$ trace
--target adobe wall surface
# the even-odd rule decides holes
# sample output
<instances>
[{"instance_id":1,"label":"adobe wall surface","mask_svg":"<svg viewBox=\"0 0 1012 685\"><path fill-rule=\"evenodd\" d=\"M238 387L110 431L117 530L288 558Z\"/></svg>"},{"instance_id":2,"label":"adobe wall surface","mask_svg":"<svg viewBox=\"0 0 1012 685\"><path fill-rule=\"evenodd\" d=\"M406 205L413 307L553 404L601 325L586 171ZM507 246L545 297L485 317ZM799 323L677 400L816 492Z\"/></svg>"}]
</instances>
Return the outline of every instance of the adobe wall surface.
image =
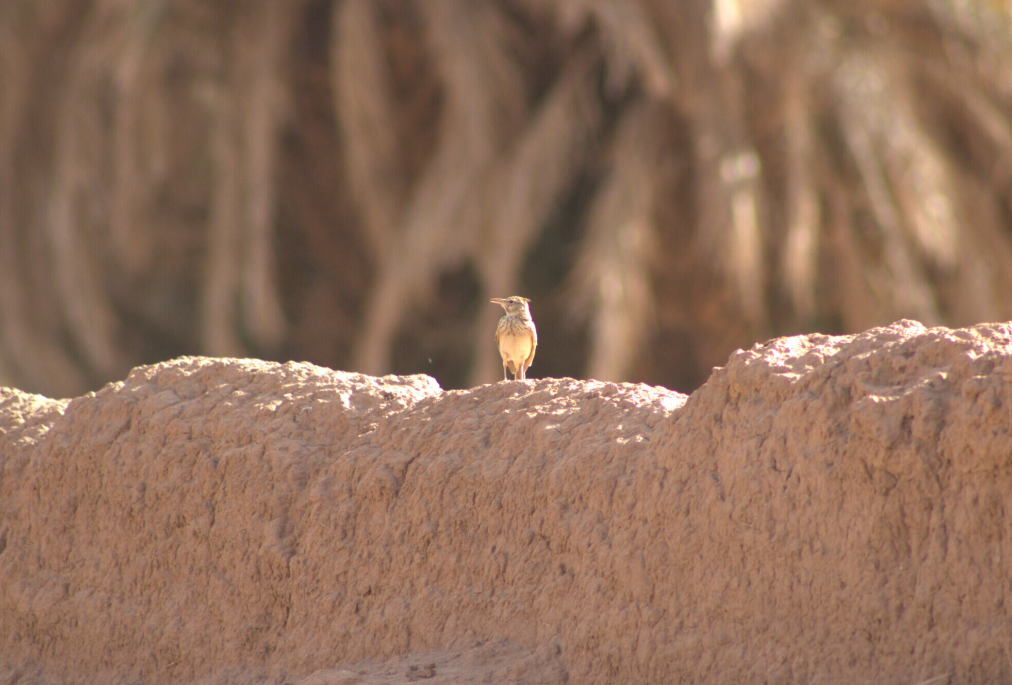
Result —
<instances>
[{"instance_id":1,"label":"adobe wall surface","mask_svg":"<svg viewBox=\"0 0 1012 685\"><path fill-rule=\"evenodd\" d=\"M1004 323L950 331L901 322L851 337L799 336L737 353L689 398L656 387L558 379L510 382L445 393L427 376L377 378L302 365L190 357L134 370L125 381L69 401L0 390L0 683L391 683L818 682L1012 682L1012 327Z\"/></svg>"}]
</instances>

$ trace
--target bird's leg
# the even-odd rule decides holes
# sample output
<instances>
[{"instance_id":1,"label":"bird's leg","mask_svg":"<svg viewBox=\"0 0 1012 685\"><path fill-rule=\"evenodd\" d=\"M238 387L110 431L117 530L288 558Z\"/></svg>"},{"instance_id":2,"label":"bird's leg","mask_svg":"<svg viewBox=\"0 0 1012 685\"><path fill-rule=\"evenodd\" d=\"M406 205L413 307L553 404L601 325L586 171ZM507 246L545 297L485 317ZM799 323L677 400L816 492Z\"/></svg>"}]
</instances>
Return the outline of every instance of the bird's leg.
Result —
<instances>
[{"instance_id":1,"label":"bird's leg","mask_svg":"<svg viewBox=\"0 0 1012 685\"><path fill-rule=\"evenodd\" d=\"M503 365L504 371L504 381L509 381L507 367L507 363L504 359Z\"/></svg>"}]
</instances>

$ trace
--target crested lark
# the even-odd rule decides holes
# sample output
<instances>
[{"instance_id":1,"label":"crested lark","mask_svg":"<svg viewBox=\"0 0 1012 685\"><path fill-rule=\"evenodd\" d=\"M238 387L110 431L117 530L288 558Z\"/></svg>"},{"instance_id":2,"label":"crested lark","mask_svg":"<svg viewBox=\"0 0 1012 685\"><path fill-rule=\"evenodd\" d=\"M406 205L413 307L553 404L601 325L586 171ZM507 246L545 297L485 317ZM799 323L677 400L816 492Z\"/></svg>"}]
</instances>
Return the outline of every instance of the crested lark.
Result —
<instances>
[{"instance_id":1,"label":"crested lark","mask_svg":"<svg viewBox=\"0 0 1012 685\"><path fill-rule=\"evenodd\" d=\"M519 296L511 296L507 298L492 298L489 302L501 305L507 314L501 318L497 326L495 339L503 361L504 381L508 380L507 370L514 374L514 380L523 380L526 376L526 371L532 364L537 344L537 332L529 310L529 299Z\"/></svg>"}]
</instances>

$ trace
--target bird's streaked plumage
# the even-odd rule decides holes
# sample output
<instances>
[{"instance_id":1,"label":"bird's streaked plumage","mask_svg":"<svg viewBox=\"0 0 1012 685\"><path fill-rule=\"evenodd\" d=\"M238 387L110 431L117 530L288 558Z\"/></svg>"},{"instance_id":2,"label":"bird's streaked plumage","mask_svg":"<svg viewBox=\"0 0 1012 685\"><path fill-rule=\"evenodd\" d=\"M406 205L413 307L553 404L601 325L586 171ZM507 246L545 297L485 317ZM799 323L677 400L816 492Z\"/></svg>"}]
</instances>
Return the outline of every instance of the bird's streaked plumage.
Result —
<instances>
[{"instance_id":1,"label":"bird's streaked plumage","mask_svg":"<svg viewBox=\"0 0 1012 685\"><path fill-rule=\"evenodd\" d=\"M499 321L495 335L497 347L503 360L504 380L509 380L508 373L514 373L514 380L525 380L526 371L532 364L537 344L537 332L530 314L529 299L518 296L511 296L507 298L492 298L489 302L501 305L507 313Z\"/></svg>"}]
</instances>

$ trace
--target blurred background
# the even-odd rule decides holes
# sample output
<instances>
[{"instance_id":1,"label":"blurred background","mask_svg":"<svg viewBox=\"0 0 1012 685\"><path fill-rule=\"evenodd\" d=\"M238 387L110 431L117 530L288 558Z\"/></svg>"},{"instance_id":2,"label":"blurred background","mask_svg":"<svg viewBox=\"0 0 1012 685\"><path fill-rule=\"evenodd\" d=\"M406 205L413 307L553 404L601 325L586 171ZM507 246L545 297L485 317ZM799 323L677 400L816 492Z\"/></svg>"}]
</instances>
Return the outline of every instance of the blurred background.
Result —
<instances>
[{"instance_id":1,"label":"blurred background","mask_svg":"<svg viewBox=\"0 0 1012 685\"><path fill-rule=\"evenodd\" d=\"M56 397L74 396L125 376L132 366L193 354L303 361L374 374L426 372L450 389L502 378L492 334L502 311L489 296L529 296L541 340L530 375L641 381L691 392L734 350L776 336L806 332L849 333L904 318L951 326L1012 319L1012 2L1000 0L0 0L0 383Z\"/></svg>"}]
</instances>

